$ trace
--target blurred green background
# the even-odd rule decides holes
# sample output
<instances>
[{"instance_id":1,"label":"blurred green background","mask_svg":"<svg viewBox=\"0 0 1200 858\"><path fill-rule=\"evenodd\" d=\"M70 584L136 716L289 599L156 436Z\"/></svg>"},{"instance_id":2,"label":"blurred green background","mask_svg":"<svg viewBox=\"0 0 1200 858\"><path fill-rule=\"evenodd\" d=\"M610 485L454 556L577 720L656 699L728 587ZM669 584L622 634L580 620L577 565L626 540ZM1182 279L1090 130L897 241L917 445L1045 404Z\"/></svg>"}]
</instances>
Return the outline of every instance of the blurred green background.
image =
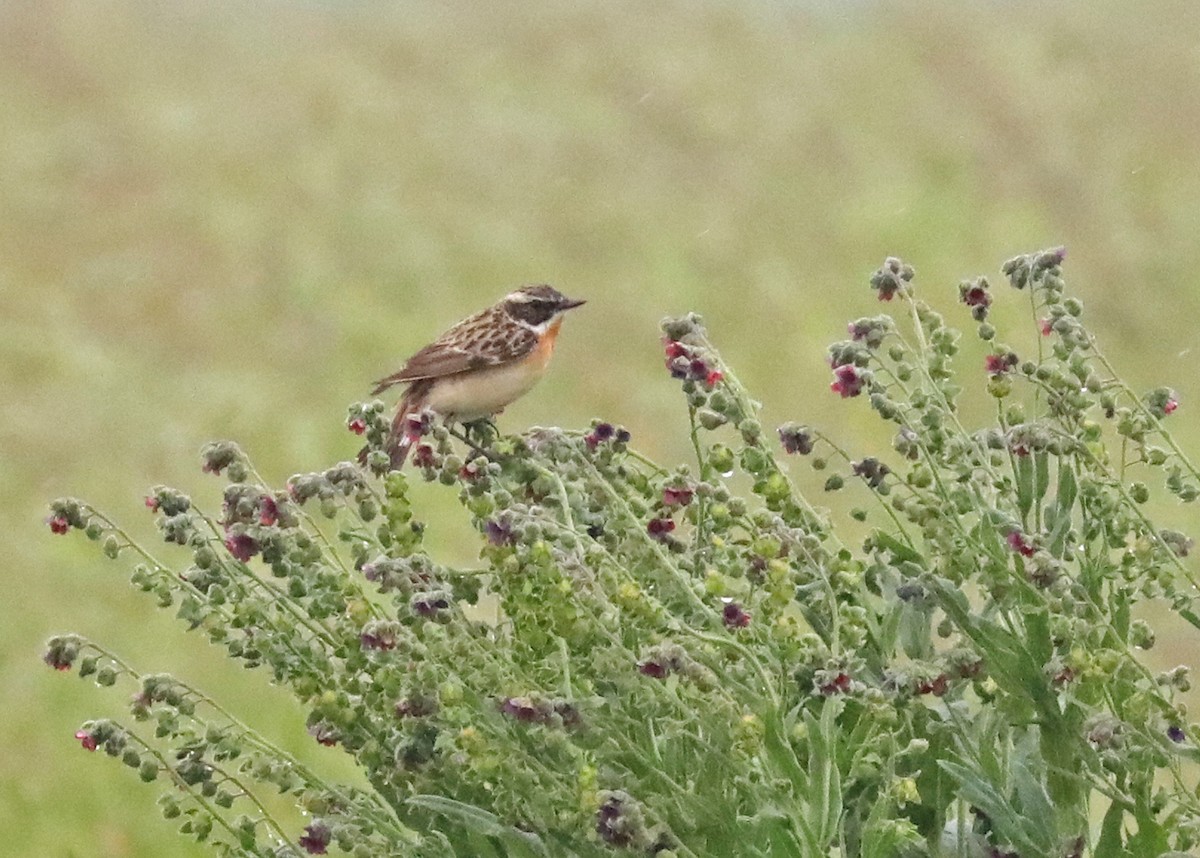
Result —
<instances>
[{"instance_id":1,"label":"blurred green background","mask_svg":"<svg viewBox=\"0 0 1200 858\"><path fill-rule=\"evenodd\" d=\"M112 761L82 752L71 734L86 716L121 712L127 692L100 691L39 664L42 640L71 629L108 643L146 671L169 669L207 689L324 771L349 776L344 757L305 736L302 712L258 673L242 673L126 586L125 565L108 563L81 538L53 538L42 522L49 497L83 495L153 539L141 496L156 482L182 485L212 505L219 484L199 474L197 448L211 437L237 438L272 480L351 456L357 445L343 427L345 406L446 326L526 281L547 281L590 303L569 319L549 378L500 420L507 431L542 422L578 426L597 415L628 425L642 449L674 463L688 455L676 387L663 373L656 323L665 312L702 311L726 357L765 402L767 423L799 418L839 430L852 450L880 440L865 404L832 397L822 353L850 318L880 311L865 281L888 253L916 264L919 290L970 330L955 292L960 277L992 272L1011 254L1059 243L1069 246L1067 277L1108 349L1136 385L1173 384L1184 403L1174 425L1194 453L1200 388L1192 368L1200 307L1200 11L1193 2L933 3L743 2L465 3L0 0L0 533L5 541L0 629L0 854L18 856L201 856L154 813L153 792ZM473 551L454 519L432 531L450 559L469 560ZM1171 634L1152 655L1168 665L1195 652L1195 635ZM1030 322L1024 303L1000 289L999 321ZM454 503L428 489L435 511Z\"/></svg>"}]
</instances>

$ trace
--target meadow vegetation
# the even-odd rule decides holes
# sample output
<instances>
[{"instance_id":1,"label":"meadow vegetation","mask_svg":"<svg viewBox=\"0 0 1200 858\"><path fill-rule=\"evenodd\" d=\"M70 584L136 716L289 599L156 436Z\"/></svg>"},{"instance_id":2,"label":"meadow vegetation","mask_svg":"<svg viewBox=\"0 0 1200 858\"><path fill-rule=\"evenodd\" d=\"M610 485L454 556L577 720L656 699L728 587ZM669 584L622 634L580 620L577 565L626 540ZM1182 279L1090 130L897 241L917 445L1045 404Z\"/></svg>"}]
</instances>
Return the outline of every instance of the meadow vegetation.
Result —
<instances>
[{"instance_id":1,"label":"meadow vegetation","mask_svg":"<svg viewBox=\"0 0 1200 858\"><path fill-rule=\"evenodd\" d=\"M10 855L204 855L147 814L149 797L119 769L81 754L72 737L82 713L125 706L36 667L43 639L68 628L105 641L147 670L171 669L212 691L291 752L334 777L354 777L343 756L315 745L289 698L189 640L81 543L51 539L42 522L46 498L73 493L111 510L133 511L152 484L192 484L203 442L234 436L271 480L351 456L357 444L339 424L347 404L436 332L522 281L546 280L591 302L569 321L548 380L500 419L506 431L541 423L583 428L597 415L629 427L640 449L669 464L690 456L686 419L667 393L656 324L664 313L700 310L745 384L769 404L763 421L833 426L847 449L885 448L892 438L830 396L824 346L861 300L861 283L889 252L919 261L924 293L955 301L958 283L1021 250L1063 242L1070 248L1071 281L1101 337L1136 389L1170 383L1186 412L1200 397L1190 365L1197 310L1200 86L1194 56L1200 21L1188 3L1011 5L932 10L925 5L800 7L775 4L554 4L535 15L517 6L480 13L474 4L404 6L148 4L115 0L99 10L67 3L9 4L0 9L0 372L3 463L0 520L9 550L0 646L6 705L0 764L0 819ZM473 558L454 501L428 490L429 541L453 563ZM1162 669L1188 659L1192 634L1167 624L1152 655ZM1187 530L1189 508L1165 504L1155 514ZM983 361L984 346L964 343L964 362ZM997 306L997 325L1029 309ZM963 408L989 408L982 393Z\"/></svg>"}]
</instances>

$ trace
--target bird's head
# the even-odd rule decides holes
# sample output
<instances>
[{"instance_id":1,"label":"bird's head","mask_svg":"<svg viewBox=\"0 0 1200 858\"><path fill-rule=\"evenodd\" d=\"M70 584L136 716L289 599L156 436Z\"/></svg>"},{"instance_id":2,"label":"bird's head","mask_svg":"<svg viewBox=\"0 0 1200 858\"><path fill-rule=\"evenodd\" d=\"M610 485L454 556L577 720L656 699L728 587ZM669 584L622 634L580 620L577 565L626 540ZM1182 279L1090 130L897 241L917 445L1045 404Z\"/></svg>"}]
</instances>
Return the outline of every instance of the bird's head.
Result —
<instances>
[{"instance_id":1,"label":"bird's head","mask_svg":"<svg viewBox=\"0 0 1200 858\"><path fill-rule=\"evenodd\" d=\"M504 298L502 302L507 313L514 319L531 327L538 328L544 327L570 309L583 305L585 301L568 298L549 285L540 284L524 286L512 292Z\"/></svg>"}]
</instances>

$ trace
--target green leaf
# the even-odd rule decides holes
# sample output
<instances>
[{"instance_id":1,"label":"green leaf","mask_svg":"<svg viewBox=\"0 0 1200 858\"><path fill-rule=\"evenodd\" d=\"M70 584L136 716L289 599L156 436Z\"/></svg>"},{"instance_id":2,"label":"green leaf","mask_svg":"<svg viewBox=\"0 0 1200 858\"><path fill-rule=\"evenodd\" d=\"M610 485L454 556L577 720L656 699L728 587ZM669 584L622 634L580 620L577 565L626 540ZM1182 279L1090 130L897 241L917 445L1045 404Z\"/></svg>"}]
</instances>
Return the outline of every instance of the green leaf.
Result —
<instances>
[{"instance_id":1,"label":"green leaf","mask_svg":"<svg viewBox=\"0 0 1200 858\"><path fill-rule=\"evenodd\" d=\"M1029 455L1015 457L1014 462L1017 490L1017 504L1023 523L1027 521L1027 517L1033 506L1034 494L1034 463Z\"/></svg>"},{"instance_id":2,"label":"green leaf","mask_svg":"<svg viewBox=\"0 0 1200 858\"><path fill-rule=\"evenodd\" d=\"M1039 451L1033 454L1035 470L1033 492L1035 499L1040 500L1046 496L1049 486L1049 453L1045 451Z\"/></svg>"},{"instance_id":3,"label":"green leaf","mask_svg":"<svg viewBox=\"0 0 1200 858\"><path fill-rule=\"evenodd\" d=\"M1093 854L1093 858L1121 858L1125 853L1122 844L1122 825L1124 810L1118 803L1114 802L1110 806L1104 817Z\"/></svg>"},{"instance_id":4,"label":"green leaf","mask_svg":"<svg viewBox=\"0 0 1200 858\"><path fill-rule=\"evenodd\" d=\"M536 835L505 824L494 814L481 808L438 795L417 795L407 800L407 804L447 817L461 824L469 831L479 836L499 838L509 850L509 854L523 858L546 858L549 854L540 838Z\"/></svg>"}]
</instances>

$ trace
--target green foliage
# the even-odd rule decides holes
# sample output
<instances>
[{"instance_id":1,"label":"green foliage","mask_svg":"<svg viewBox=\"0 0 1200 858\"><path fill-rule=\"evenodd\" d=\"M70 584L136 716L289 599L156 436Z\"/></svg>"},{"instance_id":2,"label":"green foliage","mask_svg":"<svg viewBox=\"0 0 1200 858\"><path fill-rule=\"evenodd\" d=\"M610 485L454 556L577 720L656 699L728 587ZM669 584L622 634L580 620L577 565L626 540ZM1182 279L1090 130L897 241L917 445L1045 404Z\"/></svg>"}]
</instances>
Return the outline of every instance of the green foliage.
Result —
<instances>
[{"instance_id":1,"label":"green foliage","mask_svg":"<svg viewBox=\"0 0 1200 858\"><path fill-rule=\"evenodd\" d=\"M456 493L480 539L480 565L459 569L428 551L406 474L391 471L379 446L388 418L380 401L352 405L347 424L369 440L368 470L346 463L270 488L235 443L208 444L202 468L230 479L219 515L165 486L146 498L175 561L162 561L90 504L68 498L50 505L54 532L82 531L110 556L134 558L133 583L248 668L262 666L304 706L312 738L348 752L371 789L335 783L284 753L209 697L170 676L141 674L101 646L73 635L52 639L45 661L107 685L133 682L132 728L104 718L86 723L76 737L164 785L162 813L223 854L276 855L315 853L524 856L629 854L666 856L1147 855L1194 848L1200 836L1193 763L1200 753L1178 696L1189 689L1185 667L1155 676L1137 656L1156 636L1134 613L1139 603L1159 599L1198 627L1189 537L1157 526L1141 506L1152 484L1188 503L1199 495L1200 475L1162 426L1180 403L1167 387L1139 396L1118 377L1082 322L1082 303L1064 296L1061 249L1013 258L1002 269L1018 299L1028 296L1037 345L1020 358L988 320L995 297L985 277L958 290L990 352L980 368L955 368L961 335L916 294L913 268L889 258L870 284L900 314L852 321L848 339L830 346L834 393L864 400L896 432L892 453L854 459L826 432L793 423L765 433L755 404L693 316L664 321L664 361L686 400L695 465L666 469L632 449L627 430L598 421L585 433L538 427L514 438L414 421L412 464L424 479ZM776 446L827 471L826 489L861 492L870 505L852 514L866 529L859 545L804 496L781 463ZM258 797L269 786L318 817L301 832L287 830ZM996 402L993 423L968 429L957 400L979 386ZM1107 805L1099 833L1089 822Z\"/></svg>"}]
</instances>

